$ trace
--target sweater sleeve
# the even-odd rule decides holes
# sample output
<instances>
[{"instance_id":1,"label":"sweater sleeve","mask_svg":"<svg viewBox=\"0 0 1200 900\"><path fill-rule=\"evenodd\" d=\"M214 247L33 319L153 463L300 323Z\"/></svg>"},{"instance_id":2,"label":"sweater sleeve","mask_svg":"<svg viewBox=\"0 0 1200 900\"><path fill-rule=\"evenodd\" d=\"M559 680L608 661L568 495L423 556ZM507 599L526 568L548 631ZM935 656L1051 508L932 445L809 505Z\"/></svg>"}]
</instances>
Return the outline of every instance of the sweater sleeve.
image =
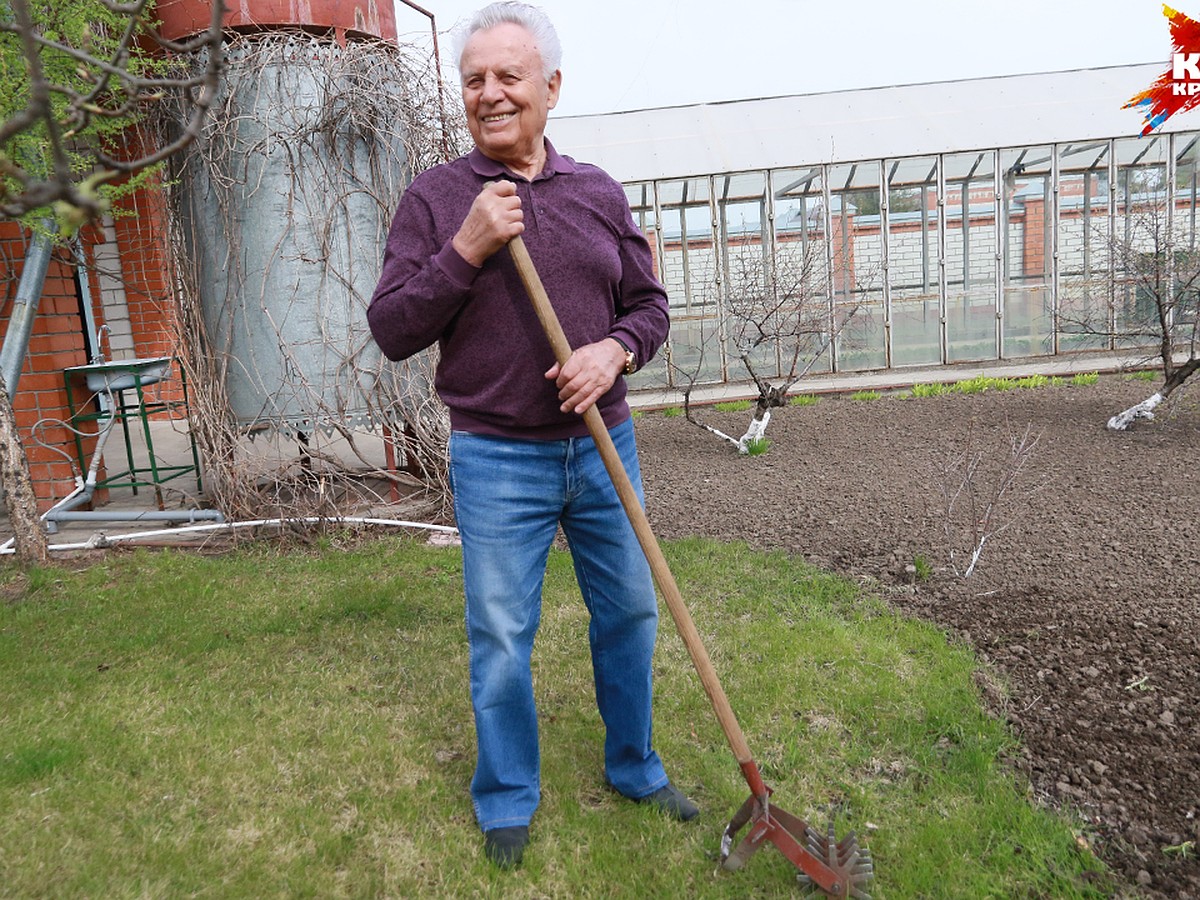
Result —
<instances>
[{"instance_id":1,"label":"sweater sleeve","mask_svg":"<svg viewBox=\"0 0 1200 900\"><path fill-rule=\"evenodd\" d=\"M389 360L400 360L412 356L439 340L465 302L470 288L479 270L461 257L448 240L440 243L431 209L418 193L410 188L401 198L387 240L381 274L367 311L368 324L375 340Z\"/></svg>"},{"instance_id":2,"label":"sweater sleeve","mask_svg":"<svg viewBox=\"0 0 1200 900\"><path fill-rule=\"evenodd\" d=\"M667 338L669 331L669 309L666 291L653 272L653 258L647 239L634 222L622 189L620 190L619 251L622 269L619 300L616 311L616 319L609 336L617 337L635 352L638 368L644 367L655 355Z\"/></svg>"}]
</instances>

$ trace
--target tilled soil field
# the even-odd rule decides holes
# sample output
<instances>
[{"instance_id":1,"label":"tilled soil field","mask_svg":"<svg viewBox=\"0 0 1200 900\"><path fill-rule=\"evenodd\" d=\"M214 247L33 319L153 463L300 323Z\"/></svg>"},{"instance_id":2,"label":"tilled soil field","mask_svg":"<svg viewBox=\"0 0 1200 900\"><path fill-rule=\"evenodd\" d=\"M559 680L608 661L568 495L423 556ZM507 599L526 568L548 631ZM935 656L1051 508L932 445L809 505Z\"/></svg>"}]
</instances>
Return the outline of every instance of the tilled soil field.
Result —
<instances>
[{"instance_id":1,"label":"tilled soil field","mask_svg":"<svg viewBox=\"0 0 1200 900\"><path fill-rule=\"evenodd\" d=\"M636 420L648 509L656 534L665 539L695 534L788 550L824 567L875 582L896 608L927 619L969 642L1003 680L1007 690L986 692L996 712L1010 721L1022 744L1020 764L1044 800L1073 808L1087 819L1096 849L1137 897L1200 898L1200 542L1200 386L1188 386L1151 422L1140 422L1125 434L1106 430L1107 418L1148 396L1155 384L1112 375L1093 385L1066 385L909 399L894 394L872 402L828 395L812 406L779 410L768 427L768 453L749 458L680 417L648 412ZM1012 472L1010 446L1027 432L1038 440L985 530L991 533L971 577L962 578L974 541L973 525L945 512L944 489L961 483L947 474L946 461L965 454L980 461L969 482L980 518L1001 477ZM751 413L704 410L698 417L728 434L742 434Z\"/></svg>"}]
</instances>

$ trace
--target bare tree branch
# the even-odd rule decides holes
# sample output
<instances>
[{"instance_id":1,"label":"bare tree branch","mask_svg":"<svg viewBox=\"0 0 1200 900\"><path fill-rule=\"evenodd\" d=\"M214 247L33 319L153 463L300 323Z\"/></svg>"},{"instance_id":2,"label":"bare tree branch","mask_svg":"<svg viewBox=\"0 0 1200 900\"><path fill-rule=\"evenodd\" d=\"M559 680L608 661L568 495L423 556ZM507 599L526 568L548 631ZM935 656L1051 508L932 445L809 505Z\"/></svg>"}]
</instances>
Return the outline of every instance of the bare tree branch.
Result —
<instances>
[{"instance_id":1,"label":"bare tree branch","mask_svg":"<svg viewBox=\"0 0 1200 900\"><path fill-rule=\"evenodd\" d=\"M120 21L119 36L101 41L98 36L103 27L85 23L81 34L48 36L36 20L29 0L10 0L12 20L0 24L0 33L16 36L20 61L28 75L27 86L9 85L10 92L24 90L26 100L0 124L0 217L17 218L53 207L63 231L70 231L105 212L108 201L100 187L159 163L197 139L220 82L225 0L212 2L209 27L194 39L181 43L167 40L155 31L149 0L125 3L103 0L102 6ZM191 112L185 125L169 143L126 154L135 144L96 127L97 120L134 127L145 113L170 96L182 97ZM12 144L21 137L34 139L40 152L24 154ZM202 53L206 62L198 74L180 62ZM153 65L142 48L143 43L158 50ZM47 59L55 60L57 76L48 71ZM69 75L62 74L67 60L75 65Z\"/></svg>"},{"instance_id":2,"label":"bare tree branch","mask_svg":"<svg viewBox=\"0 0 1200 900\"><path fill-rule=\"evenodd\" d=\"M1200 367L1200 250L1193 245L1189 230L1176 222L1165 192L1147 189L1142 196L1129 197L1120 213L1122 228L1097 228L1094 236L1110 257L1116 279L1099 292L1094 281L1085 279L1067 294L1060 317L1062 330L1101 339L1106 345L1145 348L1148 362L1154 361L1163 374L1163 384L1152 396L1108 419L1109 430L1124 430L1139 419L1154 419L1154 411Z\"/></svg>"},{"instance_id":3,"label":"bare tree branch","mask_svg":"<svg viewBox=\"0 0 1200 900\"><path fill-rule=\"evenodd\" d=\"M740 453L749 453L752 445L764 439L772 409L786 407L791 391L828 351L860 309L860 304L836 303L836 311L831 311L830 280L823 253L816 241L805 246L794 242L785 243L773 254L765 254L758 239L736 241L729 246L729 274L725 321L732 356L738 360L757 390L754 413L745 433L736 439L699 420L691 402L708 343L720 336L714 333L701 340L700 355L689 372L673 365L676 377L684 381L684 410L687 421L733 444ZM773 374L764 374L764 367Z\"/></svg>"},{"instance_id":4,"label":"bare tree branch","mask_svg":"<svg viewBox=\"0 0 1200 900\"><path fill-rule=\"evenodd\" d=\"M962 449L942 451L933 462L933 477L942 501L942 521L950 570L957 576L969 579L977 566L987 544L1010 528L1018 519L1021 506L1014 494L1020 487L1024 474L1029 468L1042 434L1033 432L1032 425L1027 425L1023 433L1010 435L1006 454L992 454L976 445L972 431L968 430ZM1023 497L1041 488L1042 482L1025 489ZM966 566L961 568L960 560L964 551L968 558Z\"/></svg>"}]
</instances>

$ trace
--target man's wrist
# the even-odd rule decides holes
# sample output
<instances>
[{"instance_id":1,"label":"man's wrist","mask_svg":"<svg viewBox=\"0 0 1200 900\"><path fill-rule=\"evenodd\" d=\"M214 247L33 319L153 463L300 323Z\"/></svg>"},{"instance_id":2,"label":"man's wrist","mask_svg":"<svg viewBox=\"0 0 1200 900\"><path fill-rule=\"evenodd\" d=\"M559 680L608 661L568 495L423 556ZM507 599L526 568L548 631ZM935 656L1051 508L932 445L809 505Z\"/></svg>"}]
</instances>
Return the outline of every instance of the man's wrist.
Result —
<instances>
[{"instance_id":1,"label":"man's wrist","mask_svg":"<svg viewBox=\"0 0 1200 900\"><path fill-rule=\"evenodd\" d=\"M623 373L627 376L632 375L637 369L637 358L635 352L620 338L610 334L610 338L620 346L624 354L625 359Z\"/></svg>"}]
</instances>

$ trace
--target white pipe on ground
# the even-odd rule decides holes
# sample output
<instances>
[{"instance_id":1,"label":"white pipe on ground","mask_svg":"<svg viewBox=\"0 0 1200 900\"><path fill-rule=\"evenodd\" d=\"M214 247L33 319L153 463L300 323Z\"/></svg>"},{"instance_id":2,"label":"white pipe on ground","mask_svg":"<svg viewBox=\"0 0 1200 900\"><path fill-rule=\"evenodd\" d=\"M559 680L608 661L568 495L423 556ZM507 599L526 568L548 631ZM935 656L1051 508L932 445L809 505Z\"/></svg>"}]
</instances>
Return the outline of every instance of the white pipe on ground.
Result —
<instances>
[{"instance_id":1,"label":"white pipe on ground","mask_svg":"<svg viewBox=\"0 0 1200 900\"><path fill-rule=\"evenodd\" d=\"M305 517L301 518L277 518L203 524L109 536L98 533L87 541L75 543L51 544L49 550L54 551L101 549L117 543L190 533L211 532L252 527L280 526L291 524L371 525L420 529L443 533L456 534L457 528L427 523L368 517ZM10 555L15 553L11 540L0 549L0 555Z\"/></svg>"}]
</instances>

